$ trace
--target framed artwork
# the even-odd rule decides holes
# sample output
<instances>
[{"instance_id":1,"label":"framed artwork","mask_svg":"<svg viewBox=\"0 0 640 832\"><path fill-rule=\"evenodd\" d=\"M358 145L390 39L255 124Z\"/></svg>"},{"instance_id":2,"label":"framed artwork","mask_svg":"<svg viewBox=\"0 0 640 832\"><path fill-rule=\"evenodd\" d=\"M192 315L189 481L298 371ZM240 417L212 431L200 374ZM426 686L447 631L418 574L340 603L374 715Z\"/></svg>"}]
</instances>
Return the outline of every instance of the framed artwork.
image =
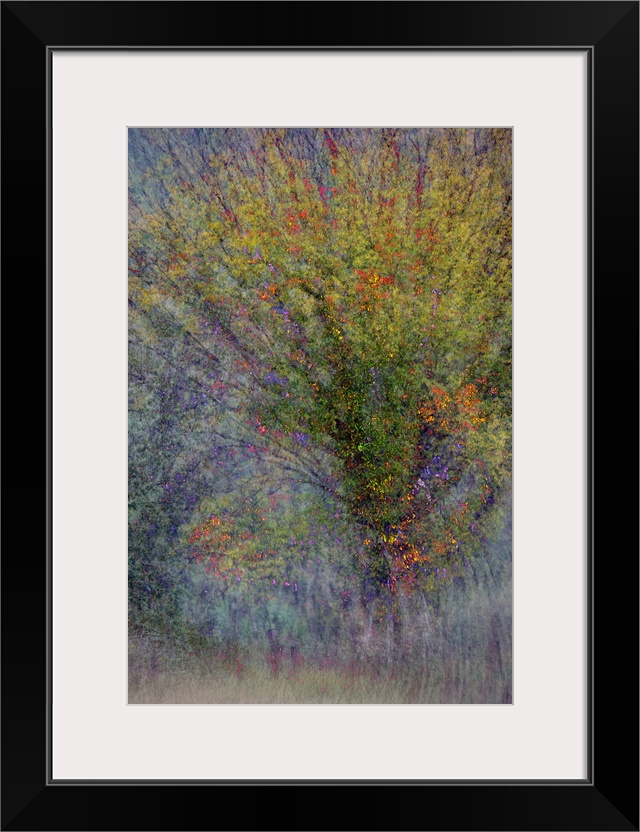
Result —
<instances>
[{"instance_id":1,"label":"framed artwork","mask_svg":"<svg viewBox=\"0 0 640 832\"><path fill-rule=\"evenodd\" d=\"M5 274L46 274L47 429L46 544L28 566L35 594L25 614L24 560L5 556L3 829L205 828L213 806L220 828L404 828L417 812L425 829L638 829L638 772L615 752L621 736L631 737L637 761L637 557L628 541L629 491L629 344L637 310L638 3L381 3L363 4L7 3L2 4L5 83L5 151L6 235L12 241L27 216L44 230L39 249L5 247ZM363 789L351 816L338 818L322 790ZM256 801L238 801L237 789L256 790ZM624 665L609 644L626 644Z\"/></svg>"}]
</instances>

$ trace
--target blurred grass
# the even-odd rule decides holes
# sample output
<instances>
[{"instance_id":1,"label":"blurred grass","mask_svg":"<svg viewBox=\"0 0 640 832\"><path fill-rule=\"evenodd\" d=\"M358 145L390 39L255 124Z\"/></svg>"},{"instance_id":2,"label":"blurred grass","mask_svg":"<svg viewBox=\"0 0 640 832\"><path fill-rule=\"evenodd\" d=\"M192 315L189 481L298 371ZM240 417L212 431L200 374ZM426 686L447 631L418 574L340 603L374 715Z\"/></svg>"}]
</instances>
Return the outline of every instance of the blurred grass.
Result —
<instances>
[{"instance_id":1,"label":"blurred grass","mask_svg":"<svg viewBox=\"0 0 640 832\"><path fill-rule=\"evenodd\" d=\"M501 530L492 558L475 560L463 578L429 601L400 601L402 626L395 629L393 648L390 655L384 623L373 628L358 608L334 622L331 637L320 641L310 632L308 639L281 637L279 642L242 643L194 633L185 640L158 633L142 632L129 640L129 704L510 704L512 700L512 595L511 530L510 523Z\"/></svg>"},{"instance_id":2,"label":"blurred grass","mask_svg":"<svg viewBox=\"0 0 640 832\"><path fill-rule=\"evenodd\" d=\"M347 663L336 660L317 660L264 649L240 650L231 646L189 650L161 639L140 638L129 643L129 704L508 704L512 702L511 673L511 624L498 613L496 605L472 592L465 595L466 604L456 604L441 614L429 635L429 650L423 652L419 660L407 663L399 659L389 665L382 661L383 648L371 651L372 659Z\"/></svg>"},{"instance_id":3,"label":"blurred grass","mask_svg":"<svg viewBox=\"0 0 640 832\"><path fill-rule=\"evenodd\" d=\"M510 688L487 667L472 662L448 661L437 667L414 673L405 671L397 673L363 669L325 667L283 668L278 675L274 674L265 660L263 668L257 663L238 671L205 665L195 658L191 666L180 672L167 670L137 676L130 683L129 704L472 704L505 704L511 701Z\"/></svg>"}]
</instances>

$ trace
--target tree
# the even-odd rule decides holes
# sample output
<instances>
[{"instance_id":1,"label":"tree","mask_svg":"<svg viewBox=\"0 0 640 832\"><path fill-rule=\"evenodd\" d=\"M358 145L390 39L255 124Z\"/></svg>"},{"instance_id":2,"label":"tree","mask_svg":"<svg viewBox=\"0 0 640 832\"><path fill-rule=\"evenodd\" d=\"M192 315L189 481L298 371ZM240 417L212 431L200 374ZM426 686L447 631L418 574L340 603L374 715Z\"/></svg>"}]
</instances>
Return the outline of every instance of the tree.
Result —
<instances>
[{"instance_id":1,"label":"tree","mask_svg":"<svg viewBox=\"0 0 640 832\"><path fill-rule=\"evenodd\" d=\"M130 300L141 313L167 319L199 358L192 362L210 382L204 395L214 399L210 441L239 445L244 459L253 453L267 464L250 469L257 492L273 487L273 468L278 467L282 480L319 491L342 505L361 541L356 554L364 599L384 598L390 616L398 587L428 589L454 575L491 519L500 491L510 479L511 417L511 136L509 130L306 130L132 131L132 158L143 167L130 206ZM200 522L193 522L189 539L216 519L203 507Z\"/></svg>"}]
</instances>

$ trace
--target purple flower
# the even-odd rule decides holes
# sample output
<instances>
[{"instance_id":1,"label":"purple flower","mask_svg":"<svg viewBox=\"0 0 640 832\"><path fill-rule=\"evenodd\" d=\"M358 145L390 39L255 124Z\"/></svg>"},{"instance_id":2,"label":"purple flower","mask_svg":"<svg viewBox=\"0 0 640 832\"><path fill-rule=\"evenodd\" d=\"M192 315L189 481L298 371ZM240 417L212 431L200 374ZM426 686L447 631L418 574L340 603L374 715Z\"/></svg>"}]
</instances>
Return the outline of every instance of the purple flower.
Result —
<instances>
[{"instance_id":1,"label":"purple flower","mask_svg":"<svg viewBox=\"0 0 640 832\"><path fill-rule=\"evenodd\" d=\"M286 377L280 376L276 373L270 370L264 377L264 381L269 384L275 384L283 386L287 384L288 380Z\"/></svg>"}]
</instances>

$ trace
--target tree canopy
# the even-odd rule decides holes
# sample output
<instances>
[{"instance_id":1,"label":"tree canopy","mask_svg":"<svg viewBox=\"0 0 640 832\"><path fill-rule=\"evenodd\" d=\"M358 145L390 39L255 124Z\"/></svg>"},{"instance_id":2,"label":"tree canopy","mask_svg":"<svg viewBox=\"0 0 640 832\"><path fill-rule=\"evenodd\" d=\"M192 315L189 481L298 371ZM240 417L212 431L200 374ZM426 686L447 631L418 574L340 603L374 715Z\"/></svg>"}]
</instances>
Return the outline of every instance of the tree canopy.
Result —
<instances>
[{"instance_id":1,"label":"tree canopy","mask_svg":"<svg viewBox=\"0 0 640 832\"><path fill-rule=\"evenodd\" d=\"M507 129L269 129L205 130L130 130L129 304L132 345L130 352L132 415L144 410L144 431L155 430L156 445L147 440L147 450L169 461L180 457L183 483L166 478L166 489L183 489L182 509L169 524L173 550L212 569L260 574L278 554L279 503L316 492L348 528L363 599L426 590L452 577L499 518L511 475L511 131ZM162 378L160 402L144 386L150 371ZM144 476L134 464L132 494L138 501ZM271 522L271 551L263 551L261 527ZM200 487L189 494L188 477L197 478Z\"/></svg>"}]
</instances>

